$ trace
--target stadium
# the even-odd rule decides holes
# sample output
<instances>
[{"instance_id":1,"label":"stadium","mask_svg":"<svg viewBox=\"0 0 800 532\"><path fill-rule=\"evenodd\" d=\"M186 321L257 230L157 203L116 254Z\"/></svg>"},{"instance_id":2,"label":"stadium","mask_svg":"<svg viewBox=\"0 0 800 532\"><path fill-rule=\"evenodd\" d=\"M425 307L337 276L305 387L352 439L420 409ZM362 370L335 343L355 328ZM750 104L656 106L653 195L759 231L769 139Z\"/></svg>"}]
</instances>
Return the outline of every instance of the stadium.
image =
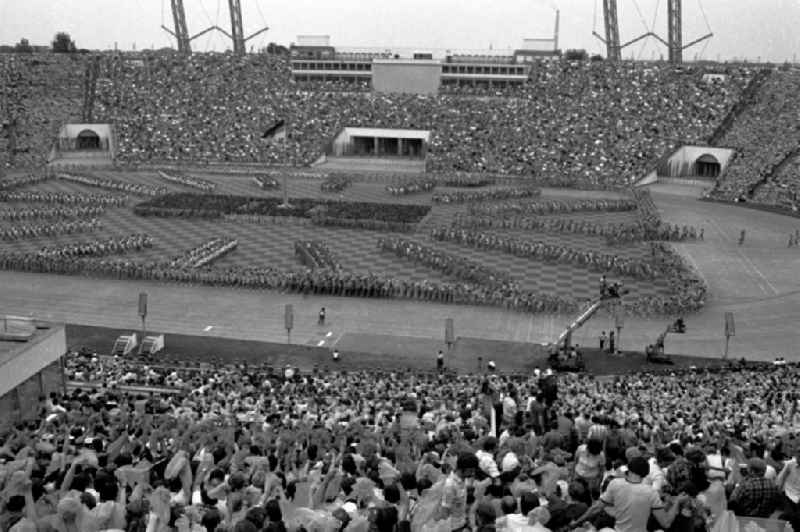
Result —
<instances>
[{"instance_id":1,"label":"stadium","mask_svg":"<svg viewBox=\"0 0 800 532\"><path fill-rule=\"evenodd\" d=\"M0 466L0 530L250 531L275 530L751 531L800 530L800 432L798 350L800 241L800 71L795 63L683 60L684 52L714 36L683 39L681 0L666 1L667 35L621 36L617 0L601 1L603 54L562 48L561 13L555 10L553 37L525 39L511 49L351 48L335 45L328 35L302 35L286 46L271 43L257 52L249 43L267 28L246 35L240 0L229 0L230 25L213 19L208 29L189 27L182 0L169 1L171 48L85 51L60 32L50 46L0 46ZM623 60L624 51L646 38L667 48L663 60ZM211 32L230 40L225 52L197 52L195 39Z\"/></svg>"}]
</instances>

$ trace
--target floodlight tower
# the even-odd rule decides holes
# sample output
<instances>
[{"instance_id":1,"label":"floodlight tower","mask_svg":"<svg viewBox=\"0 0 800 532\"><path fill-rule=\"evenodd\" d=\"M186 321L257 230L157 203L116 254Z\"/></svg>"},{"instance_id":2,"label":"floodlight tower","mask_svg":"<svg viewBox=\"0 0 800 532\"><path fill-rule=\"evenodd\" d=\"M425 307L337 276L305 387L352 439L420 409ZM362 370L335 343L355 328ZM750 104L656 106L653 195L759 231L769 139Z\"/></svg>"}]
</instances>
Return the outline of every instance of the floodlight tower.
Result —
<instances>
[{"instance_id":1,"label":"floodlight tower","mask_svg":"<svg viewBox=\"0 0 800 532\"><path fill-rule=\"evenodd\" d=\"M183 3L183 0L171 0L171 6L174 24L174 31L162 24L161 28L174 37L177 41L179 53L186 55L192 54L191 47L191 41L217 28L216 26L211 26L192 36L189 35Z\"/></svg>"},{"instance_id":2,"label":"floodlight tower","mask_svg":"<svg viewBox=\"0 0 800 532\"><path fill-rule=\"evenodd\" d=\"M605 41L607 52L607 59L610 61L621 61L621 52L619 30L617 8L617 0L603 0L603 8L605 32Z\"/></svg>"},{"instance_id":3,"label":"floodlight tower","mask_svg":"<svg viewBox=\"0 0 800 532\"><path fill-rule=\"evenodd\" d=\"M216 28L233 41L233 50L235 55L244 55L246 52L246 42L269 29L267 26L264 27L246 37L244 35L240 0L228 0L231 22L231 32L229 33L221 28Z\"/></svg>"},{"instance_id":4,"label":"floodlight tower","mask_svg":"<svg viewBox=\"0 0 800 532\"><path fill-rule=\"evenodd\" d=\"M668 0L668 56L670 63L678 64L682 62L682 53L683 49L682 36L682 0Z\"/></svg>"},{"instance_id":5,"label":"floodlight tower","mask_svg":"<svg viewBox=\"0 0 800 532\"><path fill-rule=\"evenodd\" d=\"M702 0L698 0L702 14L708 30L708 33L684 45L682 33L682 0L668 0L668 37L666 41L654 33L654 37L667 47L669 61L674 64L678 64L682 63L684 50L712 37L713 33L702 6Z\"/></svg>"},{"instance_id":6,"label":"floodlight tower","mask_svg":"<svg viewBox=\"0 0 800 532\"><path fill-rule=\"evenodd\" d=\"M603 0L603 9L605 32L605 37L601 36L597 32L593 30L592 34L606 45L607 55L607 60L615 62L621 61L622 51L626 47L652 35L649 31L623 44L620 43L620 39L617 6L617 0Z\"/></svg>"}]
</instances>

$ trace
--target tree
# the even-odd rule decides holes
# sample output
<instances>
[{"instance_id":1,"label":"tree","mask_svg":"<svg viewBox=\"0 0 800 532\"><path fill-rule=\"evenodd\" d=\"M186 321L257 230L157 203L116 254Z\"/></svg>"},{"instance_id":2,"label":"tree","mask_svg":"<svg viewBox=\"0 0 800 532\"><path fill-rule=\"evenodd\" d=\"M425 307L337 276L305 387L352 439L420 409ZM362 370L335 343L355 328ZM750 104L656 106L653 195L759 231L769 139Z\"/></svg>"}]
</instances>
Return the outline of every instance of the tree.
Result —
<instances>
[{"instance_id":1,"label":"tree","mask_svg":"<svg viewBox=\"0 0 800 532\"><path fill-rule=\"evenodd\" d=\"M289 51L285 46L280 45L273 42L270 42L268 45L266 50L267 54L280 55L288 55Z\"/></svg>"},{"instance_id":2,"label":"tree","mask_svg":"<svg viewBox=\"0 0 800 532\"><path fill-rule=\"evenodd\" d=\"M22 38L19 43L15 44L14 51L16 53L26 53L28 54L33 53L33 49L28 40L29 39Z\"/></svg>"},{"instance_id":3,"label":"tree","mask_svg":"<svg viewBox=\"0 0 800 532\"><path fill-rule=\"evenodd\" d=\"M585 61L589 58L585 49L568 49L565 54L565 59L568 61Z\"/></svg>"},{"instance_id":4,"label":"tree","mask_svg":"<svg viewBox=\"0 0 800 532\"><path fill-rule=\"evenodd\" d=\"M52 42L52 51L55 53L73 53L77 50L74 42L71 38L69 34L65 32L58 32Z\"/></svg>"}]
</instances>

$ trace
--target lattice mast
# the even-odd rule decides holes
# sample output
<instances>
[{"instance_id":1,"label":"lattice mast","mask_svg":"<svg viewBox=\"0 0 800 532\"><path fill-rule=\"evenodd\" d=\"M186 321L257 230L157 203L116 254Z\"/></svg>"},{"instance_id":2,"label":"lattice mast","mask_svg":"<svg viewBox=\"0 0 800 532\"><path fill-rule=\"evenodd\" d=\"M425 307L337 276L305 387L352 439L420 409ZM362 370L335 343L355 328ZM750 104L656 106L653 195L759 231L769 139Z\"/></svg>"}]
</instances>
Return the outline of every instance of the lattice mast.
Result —
<instances>
[{"instance_id":1,"label":"lattice mast","mask_svg":"<svg viewBox=\"0 0 800 532\"><path fill-rule=\"evenodd\" d=\"M191 45L191 41L215 29L220 29L216 26L211 26L194 35L190 36L188 30L183 2L183 0L171 0L171 8L173 16L174 30L167 27L162 23L161 27L176 39L179 53L186 55L192 54Z\"/></svg>"},{"instance_id":2,"label":"lattice mast","mask_svg":"<svg viewBox=\"0 0 800 532\"><path fill-rule=\"evenodd\" d=\"M611 61L621 61L621 52L619 30L617 8L617 0L603 0L603 9L605 33L605 41L607 53L607 59Z\"/></svg>"},{"instance_id":3,"label":"lattice mast","mask_svg":"<svg viewBox=\"0 0 800 532\"><path fill-rule=\"evenodd\" d=\"M668 57L670 62L675 64L682 63L683 50L682 35L682 0L668 0Z\"/></svg>"},{"instance_id":4,"label":"lattice mast","mask_svg":"<svg viewBox=\"0 0 800 532\"><path fill-rule=\"evenodd\" d=\"M228 0L231 23L231 31L230 33L221 28L216 28L221 32L231 39L233 44L233 50L235 55L246 55L246 43L250 40L264 32L266 32L269 28L265 26L248 36L244 37L243 21L241 9L241 4L240 0Z\"/></svg>"},{"instance_id":5,"label":"lattice mast","mask_svg":"<svg viewBox=\"0 0 800 532\"><path fill-rule=\"evenodd\" d=\"M620 44L620 38L617 5L617 0L603 0L603 12L605 36L601 36L597 31L593 30L592 34L598 39L606 45L607 60L614 62L620 61L622 57L622 50L627 47L635 43L652 35L652 32L647 32L627 42Z\"/></svg>"},{"instance_id":6,"label":"lattice mast","mask_svg":"<svg viewBox=\"0 0 800 532\"><path fill-rule=\"evenodd\" d=\"M702 5L702 0L698 0L699 7L706 25L708 33L684 45L683 43L682 24L682 7L683 0L668 0L668 35L666 41L654 33L654 37L667 47L669 61L674 64L680 64L683 60L683 51L701 42L714 36Z\"/></svg>"}]
</instances>

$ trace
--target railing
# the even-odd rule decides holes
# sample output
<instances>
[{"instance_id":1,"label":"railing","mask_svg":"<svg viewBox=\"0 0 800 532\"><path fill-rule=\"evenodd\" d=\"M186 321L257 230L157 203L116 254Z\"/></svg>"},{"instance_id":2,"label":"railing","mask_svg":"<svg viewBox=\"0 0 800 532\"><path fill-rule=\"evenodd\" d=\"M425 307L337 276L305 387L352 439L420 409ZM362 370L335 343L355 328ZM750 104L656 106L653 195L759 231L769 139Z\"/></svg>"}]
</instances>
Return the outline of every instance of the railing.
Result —
<instances>
[{"instance_id":1,"label":"railing","mask_svg":"<svg viewBox=\"0 0 800 532\"><path fill-rule=\"evenodd\" d=\"M749 197L753 197L759 187L766 184L775 176L780 174L784 168L790 164L796 157L800 156L800 145L794 149L788 152L778 163L774 164L770 170L764 174L764 176L751 186L748 192Z\"/></svg>"},{"instance_id":2,"label":"railing","mask_svg":"<svg viewBox=\"0 0 800 532\"><path fill-rule=\"evenodd\" d=\"M715 146L730 129L733 124L743 111L752 104L756 94L773 72L767 69L762 69L757 72L743 91L739 99L708 139L708 145Z\"/></svg>"}]
</instances>

